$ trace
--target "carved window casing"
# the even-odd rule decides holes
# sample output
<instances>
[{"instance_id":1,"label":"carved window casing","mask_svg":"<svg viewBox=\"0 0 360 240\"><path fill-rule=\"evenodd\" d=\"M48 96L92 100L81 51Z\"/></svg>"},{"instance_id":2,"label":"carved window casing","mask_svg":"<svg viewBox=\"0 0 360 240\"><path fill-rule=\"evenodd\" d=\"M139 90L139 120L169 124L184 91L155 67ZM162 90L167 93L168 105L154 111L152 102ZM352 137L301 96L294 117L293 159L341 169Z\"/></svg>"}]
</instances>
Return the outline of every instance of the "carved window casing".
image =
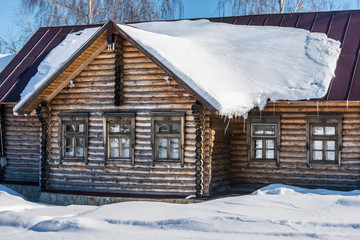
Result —
<instances>
[{"instance_id":1,"label":"carved window casing","mask_svg":"<svg viewBox=\"0 0 360 240\"><path fill-rule=\"evenodd\" d=\"M185 129L184 124L185 113L152 113L152 138L153 160L153 166L157 162L179 162L183 167L184 163L184 133Z\"/></svg>"},{"instance_id":2,"label":"carved window casing","mask_svg":"<svg viewBox=\"0 0 360 240\"><path fill-rule=\"evenodd\" d=\"M65 159L78 160L85 161L86 164L88 160L88 113L59 113L60 121L60 127L59 132L60 140L59 140L61 147L61 160Z\"/></svg>"},{"instance_id":3,"label":"carved window casing","mask_svg":"<svg viewBox=\"0 0 360 240\"><path fill-rule=\"evenodd\" d=\"M340 165L341 158L342 128L342 116L308 116L307 119L307 150L308 162L309 164L318 163L335 163Z\"/></svg>"},{"instance_id":4,"label":"carved window casing","mask_svg":"<svg viewBox=\"0 0 360 240\"><path fill-rule=\"evenodd\" d=\"M130 160L132 165L134 165L135 132L135 114L129 113L109 113L104 115L104 143L106 150L106 160Z\"/></svg>"},{"instance_id":5,"label":"carved window casing","mask_svg":"<svg viewBox=\"0 0 360 240\"><path fill-rule=\"evenodd\" d=\"M279 164L280 135L280 117L276 116L264 116L260 117L250 116L247 122L247 135L248 155L248 159L249 165L251 162L262 161L274 161Z\"/></svg>"}]
</instances>

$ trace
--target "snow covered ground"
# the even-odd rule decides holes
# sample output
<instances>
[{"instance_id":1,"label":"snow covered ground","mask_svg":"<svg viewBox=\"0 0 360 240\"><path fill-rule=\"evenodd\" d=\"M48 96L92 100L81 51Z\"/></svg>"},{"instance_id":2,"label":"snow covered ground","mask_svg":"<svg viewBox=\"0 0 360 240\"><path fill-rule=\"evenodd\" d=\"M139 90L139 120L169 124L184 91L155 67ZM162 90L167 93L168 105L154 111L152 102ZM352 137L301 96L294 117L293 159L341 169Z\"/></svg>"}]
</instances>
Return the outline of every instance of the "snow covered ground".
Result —
<instances>
[{"instance_id":1,"label":"snow covered ground","mask_svg":"<svg viewBox=\"0 0 360 240\"><path fill-rule=\"evenodd\" d=\"M339 192L324 190L312 190L281 185L271 185L250 195L223 198L200 203L183 205L154 202L129 202L106 205L98 207L94 206L53 206L28 202L14 192L0 184L0 240L17 239L35 240L42 239L132 239L246 239L280 239L360 239L360 191L346 192Z\"/></svg>"}]
</instances>

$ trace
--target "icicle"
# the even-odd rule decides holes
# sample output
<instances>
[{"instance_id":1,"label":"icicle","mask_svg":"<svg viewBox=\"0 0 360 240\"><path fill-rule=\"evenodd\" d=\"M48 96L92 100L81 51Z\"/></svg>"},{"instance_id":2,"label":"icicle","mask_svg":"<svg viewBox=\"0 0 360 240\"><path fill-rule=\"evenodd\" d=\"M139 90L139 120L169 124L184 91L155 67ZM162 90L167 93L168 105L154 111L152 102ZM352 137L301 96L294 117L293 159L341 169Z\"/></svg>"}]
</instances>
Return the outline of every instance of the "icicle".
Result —
<instances>
[{"instance_id":1,"label":"icicle","mask_svg":"<svg viewBox=\"0 0 360 240\"><path fill-rule=\"evenodd\" d=\"M228 128L231 121L231 119L228 119L228 122L224 132L225 135Z\"/></svg>"},{"instance_id":2,"label":"icicle","mask_svg":"<svg viewBox=\"0 0 360 240\"><path fill-rule=\"evenodd\" d=\"M273 105L273 115L275 115L275 104L276 102L274 100Z\"/></svg>"},{"instance_id":3,"label":"icicle","mask_svg":"<svg viewBox=\"0 0 360 240\"><path fill-rule=\"evenodd\" d=\"M317 109L317 115L319 118L319 101L317 101L317 107L316 105Z\"/></svg>"},{"instance_id":4,"label":"icicle","mask_svg":"<svg viewBox=\"0 0 360 240\"><path fill-rule=\"evenodd\" d=\"M348 98L346 101L346 108L348 111L349 103Z\"/></svg>"},{"instance_id":5,"label":"icicle","mask_svg":"<svg viewBox=\"0 0 360 240\"><path fill-rule=\"evenodd\" d=\"M245 133L246 132L246 128L245 117L243 120L243 132Z\"/></svg>"}]
</instances>

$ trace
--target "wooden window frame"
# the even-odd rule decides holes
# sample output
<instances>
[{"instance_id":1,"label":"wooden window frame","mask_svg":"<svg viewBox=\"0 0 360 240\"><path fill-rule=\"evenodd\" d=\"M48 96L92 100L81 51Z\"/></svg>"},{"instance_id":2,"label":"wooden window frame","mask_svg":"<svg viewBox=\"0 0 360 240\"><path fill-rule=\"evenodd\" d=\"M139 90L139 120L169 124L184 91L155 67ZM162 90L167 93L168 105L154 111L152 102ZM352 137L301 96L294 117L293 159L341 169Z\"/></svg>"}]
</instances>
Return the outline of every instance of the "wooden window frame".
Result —
<instances>
[{"instance_id":1,"label":"wooden window frame","mask_svg":"<svg viewBox=\"0 0 360 240\"><path fill-rule=\"evenodd\" d=\"M306 141L307 157L307 161L309 168L313 164L337 164L341 168L341 161L342 139L342 116L337 115L335 116L328 115L326 116L307 116L306 119L307 120L306 125ZM324 142L331 140L331 141L335 141L335 160L313 160L313 153L314 152L313 145L313 140L322 141L323 143L323 147L322 151L323 151L322 155L324 156L326 152ZM323 127L335 127L335 136L331 135L313 135L313 127L318 127L316 126Z\"/></svg>"},{"instance_id":2,"label":"wooden window frame","mask_svg":"<svg viewBox=\"0 0 360 240\"><path fill-rule=\"evenodd\" d=\"M87 113L59 113L59 137L59 141L61 153L61 158L60 162L61 164L63 160L84 161L86 165L88 162L88 122L89 114ZM82 157L75 156L71 157L65 156L65 146L66 148L65 140L66 136L82 136L84 139L84 153ZM68 124L75 124L84 124L84 131L81 133L76 133L72 134L68 133L65 132L65 125Z\"/></svg>"},{"instance_id":3,"label":"wooden window frame","mask_svg":"<svg viewBox=\"0 0 360 240\"><path fill-rule=\"evenodd\" d=\"M184 165L184 158L185 136L185 112L151 112L152 120L151 144L152 148L152 163L153 167L156 163L177 162L180 162L182 168ZM157 139L161 138L161 137L170 139L172 137L179 138L179 159L169 159L171 158L163 159L158 159L158 152L159 148ZM180 129L180 133L168 133L162 134L158 133L157 129L158 123L175 123L179 123ZM178 118L178 120L170 120L174 118ZM169 146L170 149L170 145Z\"/></svg>"},{"instance_id":4,"label":"wooden window frame","mask_svg":"<svg viewBox=\"0 0 360 240\"><path fill-rule=\"evenodd\" d=\"M253 116L251 114L247 120L247 148L248 162L249 166L255 162L275 162L277 166L280 166L279 149L280 151L280 116ZM269 139L274 139L274 159L259 158L255 158L255 147L256 145L254 141L258 139L264 140ZM275 124L275 136L252 136L252 127L256 124L270 125ZM267 150L263 148L262 150L264 151ZM264 141L262 145L264 146Z\"/></svg>"},{"instance_id":5,"label":"wooden window frame","mask_svg":"<svg viewBox=\"0 0 360 240\"><path fill-rule=\"evenodd\" d=\"M105 163L107 163L107 161L126 160L130 160L131 161L131 165L135 165L135 113L105 113L103 116L103 140L105 151ZM130 139L129 148L129 158L124 158L120 157L116 158L111 158L110 155L110 137L112 136L127 137ZM130 124L130 132L128 133L115 133L113 134L109 132L110 128L109 129L109 124L112 122L121 123L125 123Z\"/></svg>"}]
</instances>

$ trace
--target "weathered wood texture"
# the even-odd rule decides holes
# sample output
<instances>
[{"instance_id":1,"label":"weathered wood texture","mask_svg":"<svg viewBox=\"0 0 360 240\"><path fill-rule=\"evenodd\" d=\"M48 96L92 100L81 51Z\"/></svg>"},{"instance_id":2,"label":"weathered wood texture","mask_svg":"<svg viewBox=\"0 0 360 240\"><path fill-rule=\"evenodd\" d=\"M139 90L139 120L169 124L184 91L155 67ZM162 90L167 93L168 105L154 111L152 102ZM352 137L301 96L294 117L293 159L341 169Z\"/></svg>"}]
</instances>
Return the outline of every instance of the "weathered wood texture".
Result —
<instances>
[{"instance_id":1,"label":"weathered wood texture","mask_svg":"<svg viewBox=\"0 0 360 240\"><path fill-rule=\"evenodd\" d=\"M115 62L115 55L113 51L105 50L94 59L74 80L75 87L66 86L50 103L50 137L50 180L49 189L56 190L89 191L123 193L156 194L187 195L195 193L195 123L191 108L196 100L174 81L128 42L124 42L116 46L122 46L122 49L118 49L123 57L121 59L122 64L121 87L123 93L121 106L114 106ZM151 111L172 111L185 112L185 144L184 157L185 165L181 168L181 163L167 162L157 162L152 167L151 130ZM104 166L103 125L103 114L107 112L131 112L136 113L135 126L135 165L132 166L131 161L121 160L114 161L108 160ZM88 164L64 159L60 165L59 129L59 119L58 114L65 112L89 112L89 129ZM209 171L205 175L205 195L209 194Z\"/></svg>"},{"instance_id":2,"label":"weathered wood texture","mask_svg":"<svg viewBox=\"0 0 360 240\"><path fill-rule=\"evenodd\" d=\"M231 126L232 137L231 144L231 184L234 186L244 184L253 184L258 186L275 183L279 183L307 187L315 187L341 189L360 189L360 102L320 102L309 101L285 102L269 103L265 109L261 112L262 116L269 115L277 115L281 117L280 150L280 165L278 168L275 162L251 162L249 167L247 160L246 133L246 126L241 119ZM313 163L309 168L307 164L306 135L306 116L316 116L319 115L343 115L342 122L343 126L342 135L342 142L341 167L334 163L320 164ZM260 115L259 111L253 110L250 114Z\"/></svg>"},{"instance_id":3,"label":"weathered wood texture","mask_svg":"<svg viewBox=\"0 0 360 240\"><path fill-rule=\"evenodd\" d=\"M12 111L13 105L7 104L5 109L4 130L4 142L5 156L7 160L7 165L5 169L4 181L39 183L40 150L40 122L36 116L14 116Z\"/></svg>"},{"instance_id":4,"label":"weathered wood texture","mask_svg":"<svg viewBox=\"0 0 360 240\"><path fill-rule=\"evenodd\" d=\"M228 190L230 183L230 167L231 169L230 140L231 135L230 132L230 128L228 128L229 119L225 119L220 117L216 115L211 115L211 144L212 150L211 173L211 192L217 193L221 191Z\"/></svg>"}]
</instances>

